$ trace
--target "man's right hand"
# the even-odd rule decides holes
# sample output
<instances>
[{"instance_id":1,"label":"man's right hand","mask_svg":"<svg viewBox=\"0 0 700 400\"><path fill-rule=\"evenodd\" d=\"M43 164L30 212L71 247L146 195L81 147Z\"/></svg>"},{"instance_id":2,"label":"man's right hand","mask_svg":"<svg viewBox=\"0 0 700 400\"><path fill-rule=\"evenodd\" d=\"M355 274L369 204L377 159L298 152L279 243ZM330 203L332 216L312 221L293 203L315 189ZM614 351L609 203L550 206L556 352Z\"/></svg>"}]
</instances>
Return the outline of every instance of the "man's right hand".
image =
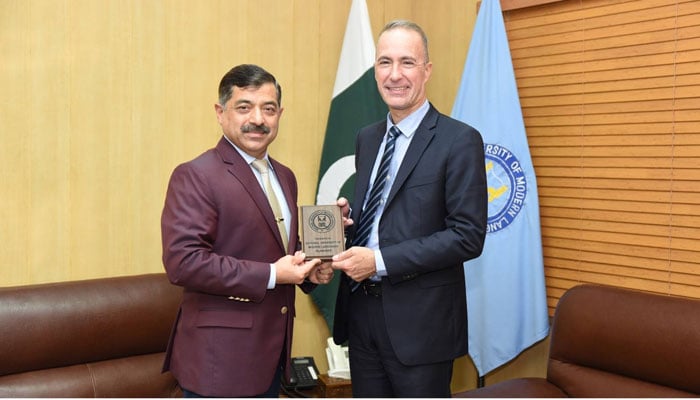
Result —
<instances>
[{"instance_id":1,"label":"man's right hand","mask_svg":"<svg viewBox=\"0 0 700 400\"><path fill-rule=\"evenodd\" d=\"M276 278L276 284L302 284L312 270L312 269L321 263L321 259L314 259L304 262L305 254L301 252L297 252L293 255L286 255L275 262Z\"/></svg>"}]
</instances>

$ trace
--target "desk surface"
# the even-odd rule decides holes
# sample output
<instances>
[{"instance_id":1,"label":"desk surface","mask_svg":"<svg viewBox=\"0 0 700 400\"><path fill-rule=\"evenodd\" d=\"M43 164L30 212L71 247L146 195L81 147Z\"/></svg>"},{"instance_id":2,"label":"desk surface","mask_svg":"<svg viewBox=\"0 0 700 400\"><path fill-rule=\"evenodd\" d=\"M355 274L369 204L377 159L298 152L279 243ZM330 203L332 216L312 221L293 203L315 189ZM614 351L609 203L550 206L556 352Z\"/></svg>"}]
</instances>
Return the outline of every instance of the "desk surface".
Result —
<instances>
[{"instance_id":1,"label":"desk surface","mask_svg":"<svg viewBox=\"0 0 700 400\"><path fill-rule=\"evenodd\" d=\"M352 396L351 380L338 378L329 377L327 374L320 374L319 384L314 390L314 395L318 397L327 398L351 398Z\"/></svg>"}]
</instances>

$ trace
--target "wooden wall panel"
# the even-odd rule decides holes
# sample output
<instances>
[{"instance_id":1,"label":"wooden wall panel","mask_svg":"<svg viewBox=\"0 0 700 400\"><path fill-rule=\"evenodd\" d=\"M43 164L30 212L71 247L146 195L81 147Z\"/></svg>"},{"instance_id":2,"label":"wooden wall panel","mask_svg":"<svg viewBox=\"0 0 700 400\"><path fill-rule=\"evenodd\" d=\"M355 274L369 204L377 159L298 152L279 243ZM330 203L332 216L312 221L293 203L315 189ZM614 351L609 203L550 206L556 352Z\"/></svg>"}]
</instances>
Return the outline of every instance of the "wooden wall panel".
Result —
<instances>
[{"instance_id":1,"label":"wooden wall panel","mask_svg":"<svg viewBox=\"0 0 700 400\"><path fill-rule=\"evenodd\" d=\"M507 27L526 126L539 186L542 230L549 303L552 312L564 290L580 283L601 283L667 294L700 298L700 190L700 142L698 126L700 119L700 80L698 76L698 55L700 48L700 4L696 1L670 0L630 1L616 0L565 1L506 12Z\"/></svg>"}]
</instances>

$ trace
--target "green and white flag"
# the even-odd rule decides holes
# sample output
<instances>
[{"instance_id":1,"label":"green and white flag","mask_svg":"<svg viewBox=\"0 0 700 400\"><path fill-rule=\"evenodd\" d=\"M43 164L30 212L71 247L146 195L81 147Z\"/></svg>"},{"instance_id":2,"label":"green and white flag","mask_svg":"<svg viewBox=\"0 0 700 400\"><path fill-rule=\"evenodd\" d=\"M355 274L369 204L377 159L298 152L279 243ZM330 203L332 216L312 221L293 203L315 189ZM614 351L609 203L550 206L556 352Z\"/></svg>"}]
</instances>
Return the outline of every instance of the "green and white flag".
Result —
<instances>
[{"instance_id":1,"label":"green and white flag","mask_svg":"<svg viewBox=\"0 0 700 400\"><path fill-rule=\"evenodd\" d=\"M321 160L316 204L334 204L338 197L343 196L352 201L355 169L354 162L355 136L360 128L385 118L388 111L378 92L374 76L374 66L375 49L368 11L365 0L353 0L345 32L329 115ZM312 297L319 308L332 332L333 319L339 278L341 274L337 273L331 284L318 286L312 293Z\"/></svg>"}]
</instances>

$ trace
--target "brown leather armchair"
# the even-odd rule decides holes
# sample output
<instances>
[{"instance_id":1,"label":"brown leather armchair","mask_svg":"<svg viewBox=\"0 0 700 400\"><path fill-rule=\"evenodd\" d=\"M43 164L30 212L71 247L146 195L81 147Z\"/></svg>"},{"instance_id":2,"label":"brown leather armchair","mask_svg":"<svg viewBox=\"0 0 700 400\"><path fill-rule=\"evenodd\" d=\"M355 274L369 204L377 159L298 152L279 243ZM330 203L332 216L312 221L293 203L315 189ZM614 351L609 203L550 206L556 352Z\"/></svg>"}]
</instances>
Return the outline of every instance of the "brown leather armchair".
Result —
<instances>
[{"instance_id":1,"label":"brown leather armchair","mask_svg":"<svg viewBox=\"0 0 700 400\"><path fill-rule=\"evenodd\" d=\"M546 378L523 378L509 380L467 392L457 393L454 397L632 397L700 397L700 300L666 296L608 286L580 285L569 290L562 296L557 306L551 331L550 352Z\"/></svg>"},{"instance_id":2,"label":"brown leather armchair","mask_svg":"<svg viewBox=\"0 0 700 400\"><path fill-rule=\"evenodd\" d=\"M0 397L181 397L181 391L172 375L161 371L164 355L172 324L177 312L182 293L181 289L170 284L164 273L14 287L0 288Z\"/></svg>"}]
</instances>

